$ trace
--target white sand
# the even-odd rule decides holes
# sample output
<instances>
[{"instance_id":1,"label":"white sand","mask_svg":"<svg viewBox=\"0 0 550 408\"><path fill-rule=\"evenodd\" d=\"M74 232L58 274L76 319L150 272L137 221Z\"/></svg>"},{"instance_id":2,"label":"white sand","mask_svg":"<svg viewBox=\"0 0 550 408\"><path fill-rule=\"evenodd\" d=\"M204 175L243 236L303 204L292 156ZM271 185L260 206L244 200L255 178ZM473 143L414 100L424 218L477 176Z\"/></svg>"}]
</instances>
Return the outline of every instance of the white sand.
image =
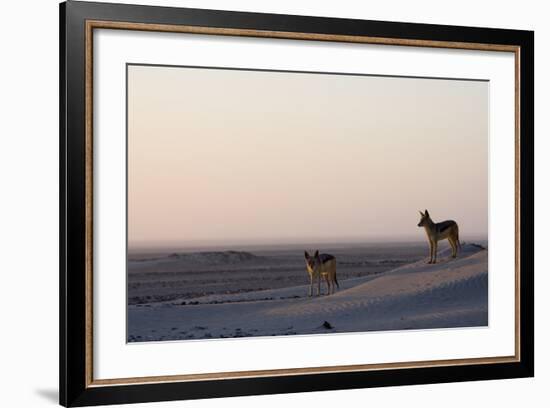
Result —
<instances>
[{"instance_id":1,"label":"white sand","mask_svg":"<svg viewBox=\"0 0 550 408\"><path fill-rule=\"evenodd\" d=\"M473 245L465 245L457 259L449 259L449 250L441 251L438 264L430 265L424 260L406 265L380 274L340 281L340 291L330 296L307 298L309 285L236 294L204 296L187 301L174 301L128 306L128 323L129 341L143 341L299 334L383 330L394 330L486 326L488 319L487 297L488 291L488 251Z\"/></svg>"}]
</instances>

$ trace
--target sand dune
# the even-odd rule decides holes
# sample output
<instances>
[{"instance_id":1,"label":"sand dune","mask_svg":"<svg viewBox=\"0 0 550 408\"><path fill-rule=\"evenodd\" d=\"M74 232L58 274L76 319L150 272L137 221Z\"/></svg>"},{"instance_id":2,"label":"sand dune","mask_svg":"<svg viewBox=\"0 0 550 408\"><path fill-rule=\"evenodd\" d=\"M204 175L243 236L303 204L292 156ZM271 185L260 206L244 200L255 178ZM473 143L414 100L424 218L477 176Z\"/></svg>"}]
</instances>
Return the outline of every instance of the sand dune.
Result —
<instances>
[{"instance_id":1,"label":"sand dune","mask_svg":"<svg viewBox=\"0 0 550 408\"><path fill-rule=\"evenodd\" d=\"M281 335L359 331L485 326L488 322L487 298L488 292L488 251L475 245L469 244L464 246L457 259L449 259L448 249L439 254L440 263L428 266L423 259L376 275L348 279L340 282L340 290L334 295L309 298L307 294L309 286L303 285L285 288L234 294L214 294L195 298L191 301L171 301L152 304L129 306L128 341L140 341Z\"/></svg>"},{"instance_id":2,"label":"sand dune","mask_svg":"<svg viewBox=\"0 0 550 408\"><path fill-rule=\"evenodd\" d=\"M304 264L304 246L281 246L265 246L245 248L234 250L195 249L191 252L176 248L168 249L163 252L134 252L129 255L128 266L128 303L132 305L174 301L198 303L197 297L224 295L222 301L230 301L244 293L252 293L275 289L292 288L306 284L308 280ZM426 243L392 244L374 244L323 245L322 250L336 256L338 260L338 277L340 281L382 273L403 265L422 259L426 253ZM297 293L301 296L304 292L298 289Z\"/></svg>"}]
</instances>

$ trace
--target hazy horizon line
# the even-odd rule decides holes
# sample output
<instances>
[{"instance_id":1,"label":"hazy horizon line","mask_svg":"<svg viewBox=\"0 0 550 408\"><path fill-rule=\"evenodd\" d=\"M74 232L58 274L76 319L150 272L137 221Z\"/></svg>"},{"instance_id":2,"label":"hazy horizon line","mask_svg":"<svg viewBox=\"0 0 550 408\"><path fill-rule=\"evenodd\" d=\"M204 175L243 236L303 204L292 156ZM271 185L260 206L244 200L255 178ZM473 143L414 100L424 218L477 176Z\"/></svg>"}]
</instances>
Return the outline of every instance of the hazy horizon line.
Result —
<instances>
[{"instance_id":1,"label":"hazy horizon line","mask_svg":"<svg viewBox=\"0 0 550 408\"><path fill-rule=\"evenodd\" d=\"M149 242L144 241L127 243L128 251L143 250L193 249L216 248L224 247L228 248L241 247L291 246L316 245L347 245L351 244L355 245L360 244L399 244L426 243L425 237L409 237L392 237L370 238L319 239L308 238L290 240L286 239L258 240L232 240L216 241L212 240L208 241L181 241ZM478 235L467 235L461 238L461 241L475 240L482 241L488 241L488 236Z\"/></svg>"}]
</instances>

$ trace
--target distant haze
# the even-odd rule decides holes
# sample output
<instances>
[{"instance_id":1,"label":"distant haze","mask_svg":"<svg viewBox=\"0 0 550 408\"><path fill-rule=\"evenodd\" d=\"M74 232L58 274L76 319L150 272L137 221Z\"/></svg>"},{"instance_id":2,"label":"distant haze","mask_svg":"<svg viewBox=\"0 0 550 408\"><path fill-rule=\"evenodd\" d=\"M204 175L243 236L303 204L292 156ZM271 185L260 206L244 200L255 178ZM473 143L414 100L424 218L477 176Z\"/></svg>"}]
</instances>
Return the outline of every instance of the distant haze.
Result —
<instances>
[{"instance_id":1,"label":"distant haze","mask_svg":"<svg viewBox=\"0 0 550 408\"><path fill-rule=\"evenodd\" d=\"M420 210L428 209L435 221L455 219L460 227L461 238L488 236L488 82L476 81L423 79L170 67L128 66L128 237L129 247L202 244L232 244L367 241L404 241L425 239L424 231L417 227Z\"/></svg>"}]
</instances>

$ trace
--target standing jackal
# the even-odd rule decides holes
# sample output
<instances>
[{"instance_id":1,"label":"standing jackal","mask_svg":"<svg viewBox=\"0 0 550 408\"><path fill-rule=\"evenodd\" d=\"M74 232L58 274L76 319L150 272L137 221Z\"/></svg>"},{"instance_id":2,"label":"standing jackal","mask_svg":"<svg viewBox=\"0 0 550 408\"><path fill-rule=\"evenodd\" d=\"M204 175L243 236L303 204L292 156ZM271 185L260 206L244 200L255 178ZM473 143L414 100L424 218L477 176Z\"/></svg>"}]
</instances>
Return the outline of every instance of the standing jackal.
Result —
<instances>
[{"instance_id":1,"label":"standing jackal","mask_svg":"<svg viewBox=\"0 0 550 408\"><path fill-rule=\"evenodd\" d=\"M430 259L429 264L436 263L437 259L437 251L438 241L445 239L449 239L448 240L452 249L452 257L456 258L457 254L457 250L460 246L459 235L459 228L456 222L452 220L449 220L438 223L434 223L426 209L424 213L420 211L421 218L418 227L424 227L426 232L430 247Z\"/></svg>"},{"instance_id":2,"label":"standing jackal","mask_svg":"<svg viewBox=\"0 0 550 408\"><path fill-rule=\"evenodd\" d=\"M328 295L335 292L335 286L339 288L339 285L336 276L336 260L334 256L327 254L319 254L318 249L313 256L310 256L306 250L305 253L306 268L310 278L310 289L309 296L313 296L313 287L314 279L317 278L318 287L317 296L321 295L321 275L326 280Z\"/></svg>"}]
</instances>

